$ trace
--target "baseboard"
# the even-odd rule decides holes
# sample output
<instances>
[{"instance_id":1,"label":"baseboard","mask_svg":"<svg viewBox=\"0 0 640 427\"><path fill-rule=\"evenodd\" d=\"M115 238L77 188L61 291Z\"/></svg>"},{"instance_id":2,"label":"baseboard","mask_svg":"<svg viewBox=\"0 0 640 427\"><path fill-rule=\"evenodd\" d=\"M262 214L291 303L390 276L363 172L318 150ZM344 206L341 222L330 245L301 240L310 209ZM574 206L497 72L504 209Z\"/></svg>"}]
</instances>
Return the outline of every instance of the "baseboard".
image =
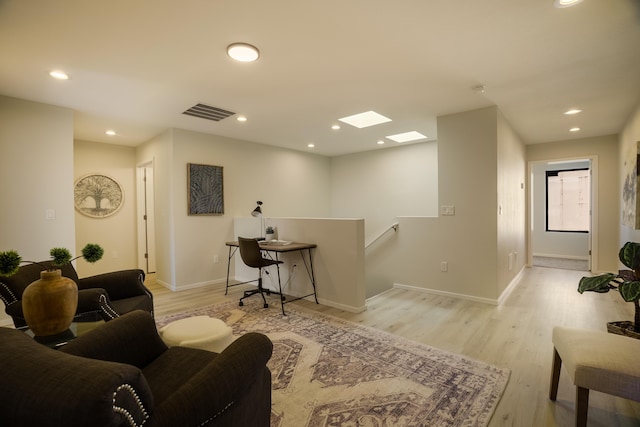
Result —
<instances>
[{"instance_id":1,"label":"baseboard","mask_svg":"<svg viewBox=\"0 0 640 427\"><path fill-rule=\"evenodd\" d=\"M588 261L590 257L586 256L575 256L569 255L553 254L535 253L534 252L533 257L541 257L552 258L567 259L584 261Z\"/></svg>"},{"instance_id":2,"label":"baseboard","mask_svg":"<svg viewBox=\"0 0 640 427\"><path fill-rule=\"evenodd\" d=\"M498 299L498 305L502 305L507 298L520 281L521 278L526 267L527 266L523 266L515 277L513 278L509 284L501 294Z\"/></svg>"},{"instance_id":3,"label":"baseboard","mask_svg":"<svg viewBox=\"0 0 640 427\"><path fill-rule=\"evenodd\" d=\"M473 296L471 295L462 294L443 291L432 289L394 283L393 286L394 289L402 289L425 293L437 295L459 299L467 300L492 305L499 305L498 300Z\"/></svg>"},{"instance_id":4,"label":"baseboard","mask_svg":"<svg viewBox=\"0 0 640 427\"><path fill-rule=\"evenodd\" d=\"M333 302L333 301L326 300L319 298L318 299L319 304L327 306L349 312L358 314L367 310L366 303L364 306L358 307L350 306Z\"/></svg>"}]
</instances>

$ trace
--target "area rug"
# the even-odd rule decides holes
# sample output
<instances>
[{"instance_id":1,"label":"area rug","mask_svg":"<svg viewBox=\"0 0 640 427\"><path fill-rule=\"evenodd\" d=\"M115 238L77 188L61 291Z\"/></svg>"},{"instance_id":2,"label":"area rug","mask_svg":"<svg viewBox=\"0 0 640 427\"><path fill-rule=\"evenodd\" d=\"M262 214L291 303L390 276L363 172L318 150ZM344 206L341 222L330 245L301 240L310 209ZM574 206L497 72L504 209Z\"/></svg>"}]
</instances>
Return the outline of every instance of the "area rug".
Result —
<instances>
[{"instance_id":1,"label":"area rug","mask_svg":"<svg viewBox=\"0 0 640 427\"><path fill-rule=\"evenodd\" d=\"M279 306L274 304L265 310L257 299L240 307L234 302L195 309L157 319L158 327L187 316L208 315L225 321L237 336L253 331L266 334L274 344L273 355L268 365L272 373L272 427L354 427L359 426L396 427L487 426L509 379L509 370L497 367L459 355L443 351L384 332L298 307L287 307L287 316L283 316Z\"/></svg>"}]
</instances>

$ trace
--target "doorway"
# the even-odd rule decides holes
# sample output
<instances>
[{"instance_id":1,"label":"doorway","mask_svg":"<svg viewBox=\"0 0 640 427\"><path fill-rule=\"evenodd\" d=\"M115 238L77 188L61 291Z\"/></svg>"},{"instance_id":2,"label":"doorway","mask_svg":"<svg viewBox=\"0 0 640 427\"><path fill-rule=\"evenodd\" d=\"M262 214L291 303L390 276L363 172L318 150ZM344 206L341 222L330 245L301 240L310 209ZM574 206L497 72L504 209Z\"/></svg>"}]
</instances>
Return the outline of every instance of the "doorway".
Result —
<instances>
[{"instance_id":1,"label":"doorway","mask_svg":"<svg viewBox=\"0 0 640 427\"><path fill-rule=\"evenodd\" d=\"M528 265L589 271L596 271L596 256L597 223L597 157L586 157L585 158L565 159L529 162L529 182L528 243ZM548 202L549 192L549 182L553 182L559 171L561 175L570 170L589 170L588 187L582 187L583 198L589 206L585 206L588 218L586 225L578 229L563 229L555 225L549 228L549 215L554 215Z\"/></svg>"},{"instance_id":2,"label":"doorway","mask_svg":"<svg viewBox=\"0 0 640 427\"><path fill-rule=\"evenodd\" d=\"M156 273L155 229L154 202L154 174L153 161L138 166L137 171L137 190L138 198L137 203L138 249L138 265L146 274Z\"/></svg>"}]
</instances>

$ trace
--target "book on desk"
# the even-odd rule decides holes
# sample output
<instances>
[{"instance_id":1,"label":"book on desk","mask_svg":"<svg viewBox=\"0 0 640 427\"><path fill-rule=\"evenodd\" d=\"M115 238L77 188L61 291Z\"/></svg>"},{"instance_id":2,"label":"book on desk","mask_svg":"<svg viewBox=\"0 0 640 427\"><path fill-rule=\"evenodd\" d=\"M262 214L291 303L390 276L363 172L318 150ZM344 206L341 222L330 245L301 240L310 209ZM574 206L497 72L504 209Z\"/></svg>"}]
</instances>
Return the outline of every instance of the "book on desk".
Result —
<instances>
[{"instance_id":1,"label":"book on desk","mask_svg":"<svg viewBox=\"0 0 640 427\"><path fill-rule=\"evenodd\" d=\"M260 246L261 245L267 245L282 246L289 245L293 242L292 241L278 240L274 239L272 240L263 240L259 241Z\"/></svg>"}]
</instances>

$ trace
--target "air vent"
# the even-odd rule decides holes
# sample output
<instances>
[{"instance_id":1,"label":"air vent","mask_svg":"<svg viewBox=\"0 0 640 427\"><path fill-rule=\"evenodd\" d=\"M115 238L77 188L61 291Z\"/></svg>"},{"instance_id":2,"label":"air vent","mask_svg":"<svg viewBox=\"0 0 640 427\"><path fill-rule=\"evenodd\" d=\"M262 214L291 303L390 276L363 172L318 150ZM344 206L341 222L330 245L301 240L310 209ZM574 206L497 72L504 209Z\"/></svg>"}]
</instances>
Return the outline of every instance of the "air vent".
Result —
<instances>
[{"instance_id":1,"label":"air vent","mask_svg":"<svg viewBox=\"0 0 640 427\"><path fill-rule=\"evenodd\" d=\"M234 112L229 111L216 107L200 103L198 103L182 113L184 114L209 120L215 121L219 121L235 114Z\"/></svg>"}]
</instances>

